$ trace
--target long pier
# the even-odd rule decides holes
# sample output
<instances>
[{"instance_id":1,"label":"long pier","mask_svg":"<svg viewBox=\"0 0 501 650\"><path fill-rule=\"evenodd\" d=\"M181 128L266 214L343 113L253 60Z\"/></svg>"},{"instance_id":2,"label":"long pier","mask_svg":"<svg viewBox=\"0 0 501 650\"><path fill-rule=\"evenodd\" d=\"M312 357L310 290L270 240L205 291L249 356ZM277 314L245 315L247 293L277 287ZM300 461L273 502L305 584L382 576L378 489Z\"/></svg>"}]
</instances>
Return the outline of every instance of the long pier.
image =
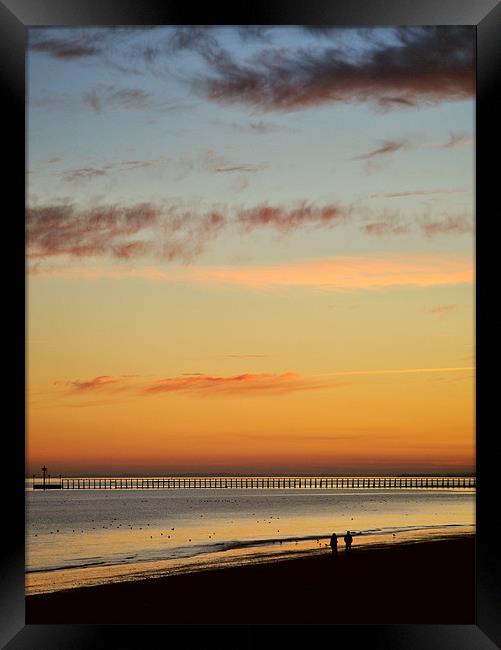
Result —
<instances>
[{"instance_id":1,"label":"long pier","mask_svg":"<svg viewBox=\"0 0 501 650\"><path fill-rule=\"evenodd\" d=\"M284 489L457 489L476 488L476 477L326 477L289 477L235 477L224 476L220 477L169 477L147 478L61 478L54 482L38 483L33 481L33 490L58 489L135 489Z\"/></svg>"}]
</instances>

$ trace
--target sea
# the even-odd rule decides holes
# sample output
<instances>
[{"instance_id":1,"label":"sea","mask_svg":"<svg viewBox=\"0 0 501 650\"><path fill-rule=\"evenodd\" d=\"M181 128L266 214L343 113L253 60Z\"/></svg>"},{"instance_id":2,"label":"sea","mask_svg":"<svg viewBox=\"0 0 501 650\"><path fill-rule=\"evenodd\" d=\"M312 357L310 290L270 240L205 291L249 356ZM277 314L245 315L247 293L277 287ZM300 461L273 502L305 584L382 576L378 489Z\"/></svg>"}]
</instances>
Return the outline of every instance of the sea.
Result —
<instances>
[{"instance_id":1,"label":"sea","mask_svg":"<svg viewBox=\"0 0 501 650\"><path fill-rule=\"evenodd\" d=\"M339 551L344 552L343 536L349 529L353 536L353 548L442 538L475 532L475 489L463 489L158 489L34 490L26 488L26 594L34 594L108 583L160 577L171 574L214 569L248 563L277 561L308 554L330 553L329 538L334 531L340 537Z\"/></svg>"}]
</instances>

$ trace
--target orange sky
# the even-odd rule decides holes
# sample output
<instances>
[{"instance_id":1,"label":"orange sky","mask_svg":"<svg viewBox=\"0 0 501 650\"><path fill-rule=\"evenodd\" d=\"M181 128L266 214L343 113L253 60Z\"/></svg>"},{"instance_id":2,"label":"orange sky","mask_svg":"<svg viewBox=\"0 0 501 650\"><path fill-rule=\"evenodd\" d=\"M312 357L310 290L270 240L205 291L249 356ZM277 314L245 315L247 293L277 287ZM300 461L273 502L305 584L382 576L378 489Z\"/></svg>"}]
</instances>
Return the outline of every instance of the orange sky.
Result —
<instances>
[{"instance_id":1,"label":"orange sky","mask_svg":"<svg viewBox=\"0 0 501 650\"><path fill-rule=\"evenodd\" d=\"M474 468L474 426L471 285L465 283L452 286L317 291L302 287L257 292L252 289L221 286L177 288L143 280L118 285L116 280L34 278L30 280L29 349L28 473L35 472L44 463L57 473L274 472L329 472L462 471ZM47 308L57 307L57 321Z\"/></svg>"},{"instance_id":2,"label":"orange sky","mask_svg":"<svg viewBox=\"0 0 501 650\"><path fill-rule=\"evenodd\" d=\"M44 463L52 474L211 472L418 472L473 471L475 466L474 389L474 28L432 27L316 30L283 26L247 32L230 27L142 30L79 29L79 41L93 46L74 48L74 33L60 28L31 30L28 58L27 263L27 473L38 472Z\"/></svg>"}]
</instances>

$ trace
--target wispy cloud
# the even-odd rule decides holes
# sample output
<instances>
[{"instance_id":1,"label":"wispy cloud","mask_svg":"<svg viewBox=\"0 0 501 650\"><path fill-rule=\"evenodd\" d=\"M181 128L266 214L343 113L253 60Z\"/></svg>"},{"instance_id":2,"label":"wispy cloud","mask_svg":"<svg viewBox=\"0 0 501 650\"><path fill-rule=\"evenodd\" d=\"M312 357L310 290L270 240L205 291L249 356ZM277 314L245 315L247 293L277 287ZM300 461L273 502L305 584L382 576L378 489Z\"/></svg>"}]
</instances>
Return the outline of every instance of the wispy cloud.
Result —
<instances>
[{"instance_id":1,"label":"wispy cloud","mask_svg":"<svg viewBox=\"0 0 501 650\"><path fill-rule=\"evenodd\" d=\"M78 257L107 256L111 258L130 258L148 255L153 258L168 260L193 260L203 252L208 241L214 237L224 228L231 226L241 232L249 232L257 228L267 227L282 232L288 232L301 227L333 226L348 214L349 210L336 206L313 206L303 203L296 208L262 205L252 209L237 209L231 221L226 215L227 209L211 209L201 212L183 209L177 206L161 206L145 203L127 207L116 205L102 205L80 210L74 204L61 204L30 208L27 213L27 232L28 252L30 259L41 259L63 255ZM106 169L84 168L72 171L68 180L76 181L101 172L106 173Z\"/></svg>"},{"instance_id":2,"label":"wispy cloud","mask_svg":"<svg viewBox=\"0 0 501 650\"><path fill-rule=\"evenodd\" d=\"M379 220L364 224L362 227L363 232L370 235L381 236L388 236L408 234L411 229L411 225L396 218L383 218Z\"/></svg>"},{"instance_id":3,"label":"wispy cloud","mask_svg":"<svg viewBox=\"0 0 501 650\"><path fill-rule=\"evenodd\" d=\"M452 304L448 304L450 305L442 305L436 306L430 309L430 312L434 314L442 314L450 312L456 309L458 305Z\"/></svg>"},{"instance_id":4,"label":"wispy cloud","mask_svg":"<svg viewBox=\"0 0 501 650\"><path fill-rule=\"evenodd\" d=\"M370 217L371 211L338 204L317 205L303 201L290 206L262 204L249 208L222 206L200 210L188 209L178 205L144 203L130 206L111 204L80 208L69 202L30 208L27 212L27 239L29 260L42 260L58 256L68 256L72 258L101 257L129 259L147 257L153 260L194 261L205 251L208 243L222 233L248 234L259 229L272 231L285 235L298 230L327 229L359 221L362 232L374 236L397 236L406 234L416 225L427 238L439 235L459 235L471 232L471 222L466 216L420 217L404 220L397 214L389 214L385 211ZM111 173L116 169L133 169L163 164L162 160L150 161L136 161L132 160L96 168L82 168L69 171L63 177L69 182L78 182L99 175ZM211 160L210 164L217 168L217 161Z\"/></svg>"},{"instance_id":5,"label":"wispy cloud","mask_svg":"<svg viewBox=\"0 0 501 650\"><path fill-rule=\"evenodd\" d=\"M205 88L205 96L212 101L244 103L265 110L296 110L326 103L345 102L371 102L384 109L399 107L412 107L474 97L474 30L468 27L412 27L392 30L393 39L374 43L373 47L358 58L338 47L326 47L319 51L313 48L290 51L273 48L263 49L246 63L239 63L225 51L211 49L202 52L210 67L208 77L197 80L198 88Z\"/></svg>"},{"instance_id":6,"label":"wispy cloud","mask_svg":"<svg viewBox=\"0 0 501 650\"><path fill-rule=\"evenodd\" d=\"M97 177L105 176L107 175L107 171L103 169L88 167L81 167L63 173L62 176L65 181L72 183L91 180Z\"/></svg>"},{"instance_id":7,"label":"wispy cloud","mask_svg":"<svg viewBox=\"0 0 501 650\"><path fill-rule=\"evenodd\" d=\"M85 210L78 210L71 203L28 210L27 229L28 253L31 259L44 259L62 255L79 258L95 256L126 259L149 256L167 260L181 259L188 260L198 256L206 243L224 225L225 217L218 211L208 211L201 215L170 208L161 209L149 203L128 207L114 205L93 207Z\"/></svg>"},{"instance_id":8,"label":"wispy cloud","mask_svg":"<svg viewBox=\"0 0 501 650\"><path fill-rule=\"evenodd\" d=\"M371 160L377 157L384 156L406 149L410 148L411 144L411 141L407 139L401 139L397 140L386 140L381 142L380 146L364 154L359 155L353 158L353 160Z\"/></svg>"},{"instance_id":9,"label":"wispy cloud","mask_svg":"<svg viewBox=\"0 0 501 650\"><path fill-rule=\"evenodd\" d=\"M151 93L139 88L117 88L114 86L101 86L83 93L83 101L97 112L101 112L106 107L134 109L140 109L151 108L154 104Z\"/></svg>"},{"instance_id":10,"label":"wispy cloud","mask_svg":"<svg viewBox=\"0 0 501 650\"><path fill-rule=\"evenodd\" d=\"M88 35L80 35L78 38L72 39L44 37L38 38L31 42L31 51L45 54L53 58L63 60L71 60L82 59L99 56L102 52L102 49L95 38Z\"/></svg>"},{"instance_id":11,"label":"wispy cloud","mask_svg":"<svg viewBox=\"0 0 501 650\"><path fill-rule=\"evenodd\" d=\"M431 237L439 235L454 235L467 234L471 233L473 229L473 225L470 219L465 216L461 215L459 216L449 216L437 219L427 218L420 220L420 227L424 235L428 237Z\"/></svg>"},{"instance_id":12,"label":"wispy cloud","mask_svg":"<svg viewBox=\"0 0 501 650\"><path fill-rule=\"evenodd\" d=\"M389 254L383 257L368 256L364 257L340 257L274 265L232 266L172 266L168 269L150 266L129 268L119 267L71 267L66 266L36 269L35 273L42 277L61 277L69 279L119 279L134 278L156 282L240 286L252 289L273 289L291 287L307 287L330 290L356 290L398 287L424 287L461 284L471 284L473 280L473 264L470 256L442 254Z\"/></svg>"},{"instance_id":13,"label":"wispy cloud","mask_svg":"<svg viewBox=\"0 0 501 650\"><path fill-rule=\"evenodd\" d=\"M249 231L259 227L270 227L283 232L288 232L306 226L333 226L350 216L352 212L350 208L335 205L317 206L304 202L295 208L289 209L279 206L271 206L265 204L249 209L241 210L238 215L237 220L244 230Z\"/></svg>"},{"instance_id":14,"label":"wispy cloud","mask_svg":"<svg viewBox=\"0 0 501 650\"><path fill-rule=\"evenodd\" d=\"M245 163L236 164L230 161L220 153L212 149L210 149L198 156L198 157L194 163L205 170L216 173L235 172L254 172L263 170L268 166L264 163L255 164Z\"/></svg>"},{"instance_id":15,"label":"wispy cloud","mask_svg":"<svg viewBox=\"0 0 501 650\"><path fill-rule=\"evenodd\" d=\"M92 180L97 178L127 173L139 170L150 170L157 169L165 172L172 171L183 176L189 173L230 173L234 172L249 173L262 171L267 168L267 163L241 163L230 160L216 151L210 149L190 158L171 158L165 155L161 155L156 158L139 160L120 160L98 166L87 166L63 171L59 174L65 182L78 183Z\"/></svg>"},{"instance_id":16,"label":"wispy cloud","mask_svg":"<svg viewBox=\"0 0 501 650\"><path fill-rule=\"evenodd\" d=\"M378 146L372 149L367 152L353 157L352 160L367 161L369 170L373 169L376 163L380 159L384 159L395 153L415 148L449 149L463 147L471 147L473 143L472 137L465 133L459 133L451 132L448 139L444 141L428 143L425 141L421 142L415 137L398 138L382 140ZM395 197L398 196L411 195L402 193L388 193L383 196ZM432 193L425 191L422 193Z\"/></svg>"},{"instance_id":17,"label":"wispy cloud","mask_svg":"<svg viewBox=\"0 0 501 650\"><path fill-rule=\"evenodd\" d=\"M174 101L166 101L161 99L152 93L142 88L136 87L118 87L114 85L104 84L100 84L82 94L82 99L83 103L91 108L97 113L101 113L108 109L144 110L165 112L170 111L186 110L194 106L186 102Z\"/></svg>"},{"instance_id":18,"label":"wispy cloud","mask_svg":"<svg viewBox=\"0 0 501 650\"><path fill-rule=\"evenodd\" d=\"M144 392L148 394L157 394L173 392L189 392L201 395L209 394L228 395L283 394L300 391L316 389L326 386L327 382L314 378L304 378L292 372L278 374L270 374L266 373L256 374L247 373L228 377L223 377L204 375L200 376L162 379L149 385Z\"/></svg>"},{"instance_id":19,"label":"wispy cloud","mask_svg":"<svg viewBox=\"0 0 501 650\"><path fill-rule=\"evenodd\" d=\"M472 146L473 142L473 138L469 134L462 132L451 132L449 135L449 139L438 146L445 149L460 147L468 147Z\"/></svg>"},{"instance_id":20,"label":"wispy cloud","mask_svg":"<svg viewBox=\"0 0 501 650\"><path fill-rule=\"evenodd\" d=\"M245 133L261 135L267 135L272 133L286 130L290 130L288 127L270 122L261 120L253 121L246 123L227 122L217 121L216 123L223 126L240 133Z\"/></svg>"},{"instance_id":21,"label":"wispy cloud","mask_svg":"<svg viewBox=\"0 0 501 650\"><path fill-rule=\"evenodd\" d=\"M57 380L53 382L57 396L65 399L65 404L72 407L97 406L113 404L116 400L147 397L177 395L202 398L219 397L252 397L283 396L300 392L343 388L347 383L338 381L337 377L408 375L417 374L445 375L473 371L474 366L460 367L406 368L388 369L370 369L339 371L313 376L303 376L294 372L274 373L246 373L224 376L199 373L186 373L180 376L155 379L140 378L136 375L116 376L102 375L86 380Z\"/></svg>"},{"instance_id":22,"label":"wispy cloud","mask_svg":"<svg viewBox=\"0 0 501 650\"><path fill-rule=\"evenodd\" d=\"M164 156L160 156L155 159L131 160L125 160L92 167L91 166L76 168L61 172L61 177L65 182L74 183L79 183L92 180L96 178L109 176L116 174L123 174L137 170L171 168L180 169L184 166L185 172L190 165L178 163Z\"/></svg>"},{"instance_id":23,"label":"wispy cloud","mask_svg":"<svg viewBox=\"0 0 501 650\"><path fill-rule=\"evenodd\" d=\"M56 380L53 382L55 386L64 386L69 387L72 391L82 392L98 390L112 386L116 386L124 383L123 378L121 377L117 378L107 375L102 375L86 381L76 380L65 382L60 380Z\"/></svg>"},{"instance_id":24,"label":"wispy cloud","mask_svg":"<svg viewBox=\"0 0 501 650\"><path fill-rule=\"evenodd\" d=\"M370 195L370 198L399 198L419 196L425 196L437 194L450 194L454 193L465 192L466 190L461 188L455 189L444 189L418 189L405 191L395 192L386 192L374 194Z\"/></svg>"},{"instance_id":25,"label":"wispy cloud","mask_svg":"<svg viewBox=\"0 0 501 650\"><path fill-rule=\"evenodd\" d=\"M91 393L109 396L127 391L138 396L148 396L176 393L198 396L243 396L282 395L295 392L340 386L327 378L311 377L303 377L294 372L276 373L245 373L227 376L210 375L198 373L190 373L175 377L162 378L154 380L139 380L126 377L113 377L106 375L97 376L89 380L73 380L69 381L55 380L54 385L59 389L64 389L64 396L73 397L77 394L86 394Z\"/></svg>"},{"instance_id":26,"label":"wispy cloud","mask_svg":"<svg viewBox=\"0 0 501 650\"><path fill-rule=\"evenodd\" d=\"M114 206L92 208L85 211L77 210L71 205L63 205L29 209L27 216L27 235L30 258L41 258L64 254L79 257L108 254L120 257L120 247L126 243L132 243L124 239L133 236L158 223L158 213L150 204L141 204L133 207L125 208Z\"/></svg>"},{"instance_id":27,"label":"wispy cloud","mask_svg":"<svg viewBox=\"0 0 501 650\"><path fill-rule=\"evenodd\" d=\"M246 61L224 48L221 30L212 26L185 26L166 28L105 28L30 30L29 51L63 61L96 60L130 74L176 75L171 66L173 57L188 52L198 55L204 66L203 71L186 79L194 91L211 101L244 104L263 110L297 110L329 103L368 102L384 110L422 106L448 101L471 99L474 95L474 27L453 26L400 27L383 30L369 29L364 31L365 46L362 50L346 46L346 39L337 40L338 36L351 30L316 30L322 37L302 47L280 47L273 44L275 30L259 27L236 28L235 33L245 40L252 41L252 53ZM309 34L316 31L308 27Z\"/></svg>"},{"instance_id":28,"label":"wispy cloud","mask_svg":"<svg viewBox=\"0 0 501 650\"><path fill-rule=\"evenodd\" d=\"M475 370L471 365L466 367L443 367L421 368L409 368L387 369L362 370L333 372L325 375L326 376L344 376L367 375L391 375L431 373L451 373Z\"/></svg>"},{"instance_id":29,"label":"wispy cloud","mask_svg":"<svg viewBox=\"0 0 501 650\"><path fill-rule=\"evenodd\" d=\"M278 265L246 267L197 267L191 269L193 280L212 283L232 284L254 288L309 287L340 289L365 289L404 286L422 287L466 283L471 283L473 278L472 262L466 257L443 257L428 255L389 255L383 258L369 257L341 257Z\"/></svg>"},{"instance_id":30,"label":"wispy cloud","mask_svg":"<svg viewBox=\"0 0 501 650\"><path fill-rule=\"evenodd\" d=\"M74 27L52 28L30 28L28 32L28 47L31 52L43 54L57 60L63 61L86 60L98 60L113 65L113 53L123 58L124 50L130 50L137 37L141 38L151 32L152 27L146 26L134 27L116 26L78 28Z\"/></svg>"},{"instance_id":31,"label":"wispy cloud","mask_svg":"<svg viewBox=\"0 0 501 650\"><path fill-rule=\"evenodd\" d=\"M243 165L224 166L218 167L214 170L216 173L241 172L253 172L260 171L266 168L266 164L241 164Z\"/></svg>"}]
</instances>

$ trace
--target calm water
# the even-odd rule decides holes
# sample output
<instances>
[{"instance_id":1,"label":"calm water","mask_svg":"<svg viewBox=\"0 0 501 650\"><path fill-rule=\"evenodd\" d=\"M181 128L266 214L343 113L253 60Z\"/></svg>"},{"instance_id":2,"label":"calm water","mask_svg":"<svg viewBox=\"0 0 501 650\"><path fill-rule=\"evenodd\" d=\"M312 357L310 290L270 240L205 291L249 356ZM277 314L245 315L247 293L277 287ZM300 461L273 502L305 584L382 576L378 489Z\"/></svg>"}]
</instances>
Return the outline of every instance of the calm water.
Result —
<instances>
[{"instance_id":1,"label":"calm water","mask_svg":"<svg viewBox=\"0 0 501 650\"><path fill-rule=\"evenodd\" d=\"M108 490L27 492L26 552L27 592L34 593L113 581L126 580L237 563L262 561L272 556L275 560L306 552L327 552L328 539L334 530L341 536L348 529L363 534L354 538L354 546L402 541L474 530L475 518L475 490L226 490Z\"/></svg>"}]
</instances>

